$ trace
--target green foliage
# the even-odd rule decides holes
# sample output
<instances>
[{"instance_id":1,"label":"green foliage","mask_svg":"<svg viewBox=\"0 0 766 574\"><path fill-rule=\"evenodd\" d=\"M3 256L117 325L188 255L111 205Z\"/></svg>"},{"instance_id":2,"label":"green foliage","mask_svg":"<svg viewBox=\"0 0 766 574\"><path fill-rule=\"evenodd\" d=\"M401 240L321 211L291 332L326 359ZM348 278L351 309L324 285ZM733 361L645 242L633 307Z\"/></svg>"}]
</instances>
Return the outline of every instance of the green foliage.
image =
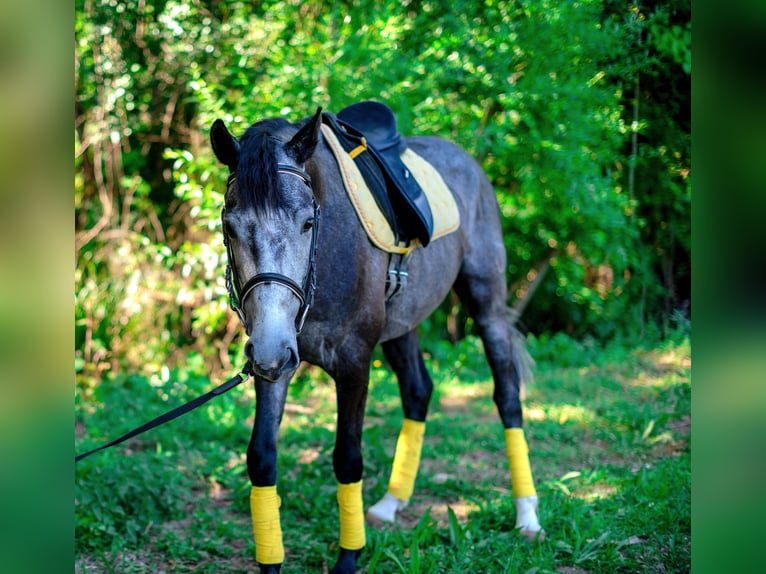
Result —
<instances>
[{"instance_id":1,"label":"green foliage","mask_svg":"<svg viewBox=\"0 0 766 574\"><path fill-rule=\"evenodd\" d=\"M215 162L206 133L215 118L224 118L236 135L263 117L282 116L294 122L321 106L332 111L364 98L384 100L395 110L402 133L443 135L466 148L481 162L496 190L503 217L511 298L524 328L540 338L561 331L577 338L652 338L669 334L676 314L688 315L690 262L690 127L689 123L690 17L688 2L659 3L490 1L370 0L336 3L284 0L257 3L166 0L76 2L75 148L76 268L76 360L81 384L92 387L104 374L125 368L156 378L164 365L179 366L190 353L206 359L199 369L217 375L242 359L237 320L227 309L223 277L225 255L218 226L226 170ZM434 346L446 335L456 341L472 329L458 303L449 299L424 329L424 339Z\"/></svg>"},{"instance_id":2,"label":"green foliage","mask_svg":"<svg viewBox=\"0 0 766 574\"><path fill-rule=\"evenodd\" d=\"M599 356L604 353L604 348L591 338L581 341L575 340L563 333L559 332L552 335L545 333L538 337L532 336L528 337L528 350L536 363L553 363L563 366L572 367L589 365L599 360Z\"/></svg>"},{"instance_id":3,"label":"green foliage","mask_svg":"<svg viewBox=\"0 0 766 574\"><path fill-rule=\"evenodd\" d=\"M635 205L630 216L640 235L633 254L632 279L627 288L629 299L638 303L633 312L642 330L657 327L666 335L675 310L687 314L690 306L691 250L691 7L689 0L675 0L671 2L639 2L626 11L624 3L606 2L606 23L621 30L624 40L623 58L611 64L609 71L621 95L626 119L630 120L630 140L625 142L620 168L622 185Z\"/></svg>"},{"instance_id":4,"label":"green foliage","mask_svg":"<svg viewBox=\"0 0 766 574\"><path fill-rule=\"evenodd\" d=\"M179 495L183 490L184 481L182 476L172 475L162 471L163 464L168 464L168 460L153 462L143 460L130 465L116 465L106 470L90 462L90 472L79 481L76 505L75 536L86 550L108 549L115 536L134 546L139 543L148 523L165 521L182 516L184 497ZM146 488L146 482L159 482L158 488ZM90 510L79 512L79 508Z\"/></svg>"},{"instance_id":5,"label":"green foliage","mask_svg":"<svg viewBox=\"0 0 766 574\"><path fill-rule=\"evenodd\" d=\"M475 337L468 336L452 352L439 348L428 362L435 384L420 468L410 506L400 512L397 525L381 530L369 529L359 568L369 573L466 572L685 572L690 564L691 499L690 440L691 390L688 339L647 349L609 343L598 352L564 336L536 340L532 348L538 363L537 381L526 390L525 414L531 461L540 500L540 518L548 536L539 544L527 544L514 529L515 515L501 426L493 404L491 374ZM76 571L175 572L242 572L254 569L252 531L249 514L249 485L243 455L249 438L254 394L245 385L174 422L79 463L76 468ZM315 378L309 389L291 386L280 434L278 489L282 498L281 517L287 556L284 572L320 572L337 558L338 517L332 461L335 420L334 386ZM168 373L164 381L152 382L141 376L117 378L98 387L96 399L104 405L93 412L91 402L80 401L76 419L86 427L76 449L81 451L211 387L207 380L182 372ZM402 415L398 390L391 374L378 362L373 369L364 433L365 508L384 495Z\"/></svg>"}]
</instances>

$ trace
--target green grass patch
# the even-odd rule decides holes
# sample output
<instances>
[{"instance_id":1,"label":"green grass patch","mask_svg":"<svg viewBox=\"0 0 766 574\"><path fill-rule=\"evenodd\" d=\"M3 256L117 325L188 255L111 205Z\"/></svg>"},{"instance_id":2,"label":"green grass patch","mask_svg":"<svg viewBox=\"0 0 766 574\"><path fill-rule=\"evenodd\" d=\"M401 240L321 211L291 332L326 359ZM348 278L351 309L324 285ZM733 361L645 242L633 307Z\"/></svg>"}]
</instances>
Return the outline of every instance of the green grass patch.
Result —
<instances>
[{"instance_id":1,"label":"green grass patch","mask_svg":"<svg viewBox=\"0 0 766 574\"><path fill-rule=\"evenodd\" d=\"M370 573L495 573L686 572L690 571L691 425L690 345L684 340L644 349L581 343L562 337L529 341L537 363L536 382L527 388L525 411L531 461L540 499L540 519L548 535L542 543L527 544L514 530L515 515L501 425L492 400L492 380L478 339L470 337L454 347L440 345L427 351L435 388L415 494L396 525L380 530L370 529L358 571ZM75 508L77 572L239 572L255 570L244 453L253 419L255 394L247 383L195 412L116 448L90 457L77 465ZM294 381L281 429L278 480L286 554L285 573L321 572L334 563L338 549L336 484L331 465L336 415L333 383L317 369L307 368ZM163 382L130 377L106 380L77 398L78 453L117 435L212 387L208 380L169 372ZM379 355L373 367L364 438L366 507L384 494L402 415L396 383Z\"/></svg>"}]
</instances>

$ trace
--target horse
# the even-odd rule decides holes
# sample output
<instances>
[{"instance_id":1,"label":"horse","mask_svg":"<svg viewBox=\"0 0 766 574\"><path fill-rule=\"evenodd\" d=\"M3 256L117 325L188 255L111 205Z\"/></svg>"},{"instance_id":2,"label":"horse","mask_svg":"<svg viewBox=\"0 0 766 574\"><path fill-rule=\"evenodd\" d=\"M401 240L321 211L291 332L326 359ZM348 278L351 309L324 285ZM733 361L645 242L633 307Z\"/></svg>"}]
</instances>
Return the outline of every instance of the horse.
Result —
<instances>
[{"instance_id":1,"label":"horse","mask_svg":"<svg viewBox=\"0 0 766 574\"><path fill-rule=\"evenodd\" d=\"M397 378L403 407L403 423L397 439L387 494L366 513L367 521L392 522L411 497L418 468L433 384L423 359L416 330L453 289L477 325L494 381L493 397L504 429L512 492L517 512L516 527L530 541L545 536L538 518L538 505L524 433L520 388L529 357L509 315L507 304L506 259L499 208L493 187L479 164L457 145L435 136L406 137L406 145L437 169L456 201L461 222L457 230L409 253L407 286L396 298L385 297L390 254L371 244L343 187L342 176L321 129L322 109L296 124L279 117L260 120L235 138L220 118L211 125L210 138L215 157L230 169L222 212L222 229L228 255L227 286L246 333L245 354L254 379L256 396L255 419L246 455L256 563L261 574L279 573L285 557L277 488L277 439L290 381L302 360L322 368L335 381L337 402L337 425L333 455L339 513L339 554L331 574L353 574L366 539L362 494L363 475L362 435L372 353L378 343Z\"/></svg>"}]
</instances>

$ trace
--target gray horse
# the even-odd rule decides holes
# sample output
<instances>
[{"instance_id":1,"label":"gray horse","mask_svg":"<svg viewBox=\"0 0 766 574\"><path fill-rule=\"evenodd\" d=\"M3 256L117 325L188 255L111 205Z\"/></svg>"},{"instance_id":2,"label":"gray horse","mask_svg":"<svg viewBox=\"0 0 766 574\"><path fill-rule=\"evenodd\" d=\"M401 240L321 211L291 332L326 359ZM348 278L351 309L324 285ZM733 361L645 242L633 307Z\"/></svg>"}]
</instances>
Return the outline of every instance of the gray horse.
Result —
<instances>
[{"instance_id":1,"label":"gray horse","mask_svg":"<svg viewBox=\"0 0 766 574\"><path fill-rule=\"evenodd\" d=\"M461 226L454 232L414 250L408 258L408 283L402 294L387 300L386 285L390 255L371 244L343 187L341 172L321 130L322 110L295 125L281 119L267 119L253 125L237 140L219 119L212 125L211 140L215 156L231 170L221 219L229 257L232 300L247 333L245 352L255 377L256 416L247 456L256 557L261 573L279 572L284 556L277 490L277 439L290 381L301 360L320 366L334 379L337 393L337 428L333 459L340 519L340 553L332 574L353 573L365 541L365 518L362 501L362 433L372 351L379 342L399 382L404 413L387 494L367 511L367 520L393 521L397 512L408 503L416 476L433 385L420 350L416 330L453 288L477 325L493 375L495 400L504 429L513 491L517 510L516 526L529 540L544 536L537 515L537 503L523 430L519 388L527 351L519 344L507 310L506 261L499 211L493 188L479 165L460 148L435 136L406 138L408 147L436 168L456 200Z\"/></svg>"}]
</instances>

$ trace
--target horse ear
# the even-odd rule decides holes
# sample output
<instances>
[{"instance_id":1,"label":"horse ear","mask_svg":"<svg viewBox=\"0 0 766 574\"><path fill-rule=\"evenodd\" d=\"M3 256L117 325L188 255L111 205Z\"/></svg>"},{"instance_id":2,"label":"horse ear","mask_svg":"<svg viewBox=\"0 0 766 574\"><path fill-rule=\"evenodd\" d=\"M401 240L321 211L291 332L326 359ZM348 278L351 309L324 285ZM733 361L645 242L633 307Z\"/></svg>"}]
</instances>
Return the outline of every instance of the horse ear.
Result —
<instances>
[{"instance_id":1,"label":"horse ear","mask_svg":"<svg viewBox=\"0 0 766 574\"><path fill-rule=\"evenodd\" d=\"M317 111L313 117L307 121L303 127L298 132L286 145L286 150L298 163L303 164L312 156L318 143L322 120L322 108L318 107Z\"/></svg>"},{"instance_id":2,"label":"horse ear","mask_svg":"<svg viewBox=\"0 0 766 574\"><path fill-rule=\"evenodd\" d=\"M239 157L239 144L236 138L231 135L224 123L221 119L216 119L211 128L210 137L213 150L218 160L229 167L232 171L236 168Z\"/></svg>"}]
</instances>

